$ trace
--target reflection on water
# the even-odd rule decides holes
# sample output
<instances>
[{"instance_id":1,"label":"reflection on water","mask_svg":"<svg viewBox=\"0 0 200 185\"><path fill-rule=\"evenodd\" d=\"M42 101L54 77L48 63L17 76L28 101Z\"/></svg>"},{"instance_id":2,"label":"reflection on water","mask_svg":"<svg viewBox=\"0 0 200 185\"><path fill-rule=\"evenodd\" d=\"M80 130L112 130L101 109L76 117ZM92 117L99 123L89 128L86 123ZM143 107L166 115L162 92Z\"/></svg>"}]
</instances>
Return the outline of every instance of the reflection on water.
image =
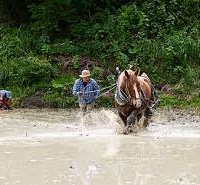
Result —
<instances>
[{"instance_id":1,"label":"reflection on water","mask_svg":"<svg viewBox=\"0 0 200 185\"><path fill-rule=\"evenodd\" d=\"M169 185L200 185L200 179L199 173L200 169L200 163L199 159L200 153L200 125L198 116L190 123L186 117L185 123L183 118L171 119L170 114L166 113L156 116L148 129L142 131L136 135L130 136L119 135L116 131L118 127L118 118L112 110L100 110L91 114L84 118L83 126L81 129L81 114L78 112L63 110L15 110L9 112L1 111L0 120L0 185L12 185L16 184L25 185L101 185Z\"/></svg>"}]
</instances>

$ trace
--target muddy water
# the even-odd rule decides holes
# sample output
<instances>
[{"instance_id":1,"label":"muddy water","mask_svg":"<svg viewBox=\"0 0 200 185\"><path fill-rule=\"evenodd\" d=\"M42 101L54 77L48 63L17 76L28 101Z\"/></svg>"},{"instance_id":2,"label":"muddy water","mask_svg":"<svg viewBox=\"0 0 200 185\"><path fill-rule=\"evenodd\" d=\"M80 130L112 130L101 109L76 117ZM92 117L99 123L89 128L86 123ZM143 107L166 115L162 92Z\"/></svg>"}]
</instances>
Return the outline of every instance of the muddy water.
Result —
<instances>
[{"instance_id":1,"label":"muddy water","mask_svg":"<svg viewBox=\"0 0 200 185\"><path fill-rule=\"evenodd\" d=\"M0 185L69 185L156 185L200 185L200 118L195 112L168 110L157 110L147 130L142 130L138 134L129 136L121 135L115 131L120 129L118 117L113 110L99 110L88 115L83 119L79 111L69 110L24 110L0 111Z\"/></svg>"}]
</instances>

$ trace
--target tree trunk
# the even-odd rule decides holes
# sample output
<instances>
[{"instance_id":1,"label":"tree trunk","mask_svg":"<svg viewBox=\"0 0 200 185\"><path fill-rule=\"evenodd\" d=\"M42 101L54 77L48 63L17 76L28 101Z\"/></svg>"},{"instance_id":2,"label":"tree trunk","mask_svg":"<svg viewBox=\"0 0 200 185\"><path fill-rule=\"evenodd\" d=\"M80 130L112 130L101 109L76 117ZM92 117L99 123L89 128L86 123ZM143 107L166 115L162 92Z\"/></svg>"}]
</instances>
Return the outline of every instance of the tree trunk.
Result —
<instances>
[{"instance_id":1,"label":"tree trunk","mask_svg":"<svg viewBox=\"0 0 200 185\"><path fill-rule=\"evenodd\" d=\"M12 23L11 12L9 9L9 1L5 0L1 0L0 3L0 24L8 24Z\"/></svg>"},{"instance_id":2,"label":"tree trunk","mask_svg":"<svg viewBox=\"0 0 200 185\"><path fill-rule=\"evenodd\" d=\"M28 21L29 17L28 8L27 10L27 5L26 1L22 0L0 0L0 24L20 24L24 22Z\"/></svg>"}]
</instances>

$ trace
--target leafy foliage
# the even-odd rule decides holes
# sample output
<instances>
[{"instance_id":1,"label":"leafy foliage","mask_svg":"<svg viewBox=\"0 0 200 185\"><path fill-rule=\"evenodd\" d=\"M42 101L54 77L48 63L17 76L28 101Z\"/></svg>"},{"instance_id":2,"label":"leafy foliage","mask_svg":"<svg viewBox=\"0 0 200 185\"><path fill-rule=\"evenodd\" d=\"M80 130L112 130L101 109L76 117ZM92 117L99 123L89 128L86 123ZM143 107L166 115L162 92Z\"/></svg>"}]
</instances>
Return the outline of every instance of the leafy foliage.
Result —
<instances>
[{"instance_id":1,"label":"leafy foliage","mask_svg":"<svg viewBox=\"0 0 200 185\"><path fill-rule=\"evenodd\" d=\"M27 89L27 95L38 89L45 89L45 100L52 103L53 106L62 107L73 105L76 99L71 95L71 87L74 81L74 74L80 71L79 57L93 58L98 61L93 71L94 78L97 79L102 87L108 86L114 83L113 71L117 65L123 70L131 65L135 67L138 66L149 75L153 82L159 84L181 84L181 91L178 87L177 93L189 94L186 91L190 89L194 90L200 88L199 77L200 79L200 37L199 33L200 27L200 5L198 1L194 0L157 0L135 1L115 1L111 0L103 1L81 0L35 0L24 1L18 6L11 0L12 10L8 16L12 18L15 24L11 26L0 26L0 85L2 88L19 86L22 89ZM72 76L59 71L59 64L55 63L52 58L59 55L62 55L71 59L70 64L72 70ZM20 21L12 15L19 9L23 11L18 16L27 15L26 21ZM107 102L103 97L101 102ZM21 90L24 95L26 90ZM20 91L16 89L16 94ZM174 104L179 104L178 100Z\"/></svg>"}]
</instances>

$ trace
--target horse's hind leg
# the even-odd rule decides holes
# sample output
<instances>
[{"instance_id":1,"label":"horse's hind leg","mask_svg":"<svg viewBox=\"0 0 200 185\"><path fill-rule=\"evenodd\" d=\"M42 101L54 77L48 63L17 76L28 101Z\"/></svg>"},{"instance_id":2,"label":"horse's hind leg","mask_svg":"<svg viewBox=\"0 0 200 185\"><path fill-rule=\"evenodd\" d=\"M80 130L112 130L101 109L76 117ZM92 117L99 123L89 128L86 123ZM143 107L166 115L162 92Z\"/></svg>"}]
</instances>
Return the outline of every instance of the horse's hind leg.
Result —
<instances>
[{"instance_id":1,"label":"horse's hind leg","mask_svg":"<svg viewBox=\"0 0 200 185\"><path fill-rule=\"evenodd\" d=\"M144 112L143 112L137 115L137 124L139 128L145 127L144 126Z\"/></svg>"},{"instance_id":2,"label":"horse's hind leg","mask_svg":"<svg viewBox=\"0 0 200 185\"><path fill-rule=\"evenodd\" d=\"M143 124L145 128L149 125L149 119L151 118L152 114L151 110L148 108L147 108L144 113L144 123Z\"/></svg>"},{"instance_id":3,"label":"horse's hind leg","mask_svg":"<svg viewBox=\"0 0 200 185\"><path fill-rule=\"evenodd\" d=\"M144 117L144 120L143 125L145 129L149 124L149 122L148 118Z\"/></svg>"}]
</instances>

